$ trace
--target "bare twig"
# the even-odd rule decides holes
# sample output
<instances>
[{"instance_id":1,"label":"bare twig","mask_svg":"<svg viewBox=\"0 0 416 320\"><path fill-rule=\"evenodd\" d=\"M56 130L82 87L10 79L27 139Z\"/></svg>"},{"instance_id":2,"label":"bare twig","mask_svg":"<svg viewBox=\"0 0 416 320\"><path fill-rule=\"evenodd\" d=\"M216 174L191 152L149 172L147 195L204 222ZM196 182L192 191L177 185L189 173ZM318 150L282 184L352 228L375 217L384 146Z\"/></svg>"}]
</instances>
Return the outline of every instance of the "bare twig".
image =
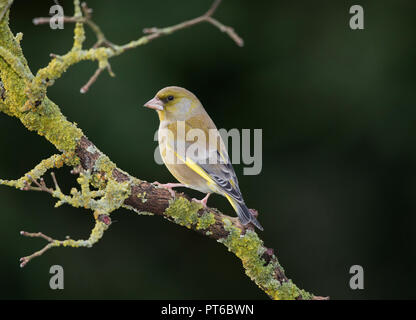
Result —
<instances>
[{"instance_id":1,"label":"bare twig","mask_svg":"<svg viewBox=\"0 0 416 320\"><path fill-rule=\"evenodd\" d=\"M63 23L78 23L78 22L87 24L91 29L95 33L97 40L93 47L93 48L97 48L101 46L114 47L115 45L106 39L106 38L100 27L92 20L92 14L93 10L87 6L86 1L81 4L82 13L83 11L84 16L79 17L75 16L63 16ZM32 20L33 24L36 25L49 24L52 18L50 17L37 17Z\"/></svg>"},{"instance_id":2,"label":"bare twig","mask_svg":"<svg viewBox=\"0 0 416 320\"><path fill-rule=\"evenodd\" d=\"M58 183L54 172L51 172L51 176L55 187L55 191L56 190L60 191L61 190Z\"/></svg>"},{"instance_id":3,"label":"bare twig","mask_svg":"<svg viewBox=\"0 0 416 320\"><path fill-rule=\"evenodd\" d=\"M92 9L88 7L86 2L82 2L84 3L81 3L81 7L84 14L84 16L86 19L90 19L92 18L92 14L93 10Z\"/></svg>"},{"instance_id":4,"label":"bare twig","mask_svg":"<svg viewBox=\"0 0 416 320\"><path fill-rule=\"evenodd\" d=\"M58 193L62 193L58 183L54 172L50 172L51 175L55 189L49 188L47 187L43 177L40 178L39 181L35 179L30 175L26 175L31 181L31 183L25 182L25 186L23 188L24 191L37 191L46 192L52 195L53 195L55 191L58 191ZM37 186L35 187L30 184L33 183Z\"/></svg>"},{"instance_id":5,"label":"bare twig","mask_svg":"<svg viewBox=\"0 0 416 320\"><path fill-rule=\"evenodd\" d=\"M94 233L95 232L101 233L108 228L108 224L106 224L106 221L97 221L94 229L93 229L89 239L87 240L74 240L67 236L66 235L65 240L56 240L40 232L35 233L31 233L23 231L19 232L22 236L34 238L41 238L49 242L41 250L37 251L30 255L20 258L20 267L22 268L29 262L34 258L38 257L44 254L45 252L54 247L66 246L73 247L90 247L99 240ZM105 220L103 217L101 220Z\"/></svg>"},{"instance_id":6,"label":"bare twig","mask_svg":"<svg viewBox=\"0 0 416 320\"><path fill-rule=\"evenodd\" d=\"M28 256L23 257L18 260L22 263L20 263L20 267L22 268L30 261L34 258L40 256L48 250L54 246L54 242L55 240L48 236L47 236L40 232L36 233L31 233L23 231L19 232L22 236L36 238L42 238L49 242L47 245L46 245L40 250Z\"/></svg>"},{"instance_id":7,"label":"bare twig","mask_svg":"<svg viewBox=\"0 0 416 320\"><path fill-rule=\"evenodd\" d=\"M217 20L209 16L209 17L206 18L206 21L217 27L220 31L225 32L230 38L234 40L234 41L238 46L242 47L244 46L244 42L242 38L236 33L232 27L226 26Z\"/></svg>"},{"instance_id":8,"label":"bare twig","mask_svg":"<svg viewBox=\"0 0 416 320\"><path fill-rule=\"evenodd\" d=\"M52 18L50 17L37 17L32 20L32 23L35 25L49 24ZM63 18L63 22L65 23L69 23L84 22L84 20L82 17L81 19L73 17L64 16Z\"/></svg>"},{"instance_id":9,"label":"bare twig","mask_svg":"<svg viewBox=\"0 0 416 320\"><path fill-rule=\"evenodd\" d=\"M164 35L167 35L176 31L187 28L192 26L203 22L207 22L218 28L221 31L226 33L238 46L243 47L244 43L243 39L235 32L233 28L226 26L215 19L211 17L215 12L220 4L222 0L215 0L209 9L206 13L198 17L181 23L171 27L161 28L154 27L150 28L146 28L142 31L146 34L150 34L147 39L149 41L157 38ZM125 49L125 50L130 49L135 47L126 45L121 47Z\"/></svg>"},{"instance_id":10,"label":"bare twig","mask_svg":"<svg viewBox=\"0 0 416 320\"><path fill-rule=\"evenodd\" d=\"M88 81L80 90L81 93L84 94L88 91L90 87L98 78L104 69L107 69L108 72L111 77L115 77L115 75L113 71L112 70L110 62L109 64L108 62L106 67L98 67L94 74L92 75Z\"/></svg>"},{"instance_id":11,"label":"bare twig","mask_svg":"<svg viewBox=\"0 0 416 320\"><path fill-rule=\"evenodd\" d=\"M80 23L88 25L95 34L97 39L96 43L93 45L92 49L97 49L103 47L108 48L111 50L104 59L102 63L84 86L80 90L81 93L86 93L102 72L105 66L111 76L115 76L107 59L120 54L126 51L147 43L164 35L167 35L179 30L187 28L203 22L208 22L217 28L221 31L226 33L238 46L243 46L244 42L237 34L234 29L223 24L212 17L222 0L215 0L207 12L199 17L186 21L170 27L162 28L147 28L143 30L146 35L136 40L130 42L124 45L118 46L109 41L105 36L101 29L92 19L92 11L84 1L76 11L78 13L71 17L65 16L63 19L64 23ZM33 19L34 25L46 24L50 22L51 17L41 17ZM60 57L51 54L51 57L64 61L64 57ZM82 42L74 47L80 49Z\"/></svg>"},{"instance_id":12,"label":"bare twig","mask_svg":"<svg viewBox=\"0 0 416 320\"><path fill-rule=\"evenodd\" d=\"M97 79L101 73L104 69L105 68L97 68L97 70L95 72L88 81L80 90L81 93L84 94L88 91L90 87Z\"/></svg>"},{"instance_id":13,"label":"bare twig","mask_svg":"<svg viewBox=\"0 0 416 320\"><path fill-rule=\"evenodd\" d=\"M211 6L205 14L205 16L212 16L220 4L222 0L215 0Z\"/></svg>"},{"instance_id":14,"label":"bare twig","mask_svg":"<svg viewBox=\"0 0 416 320\"><path fill-rule=\"evenodd\" d=\"M37 188L30 185L29 184L25 190L43 191L49 193L49 194L53 194L54 190L47 187L45 182L43 178L39 178L41 179L39 181L33 178L32 176L28 175L27 175L29 179L31 179L33 183L37 186Z\"/></svg>"}]
</instances>

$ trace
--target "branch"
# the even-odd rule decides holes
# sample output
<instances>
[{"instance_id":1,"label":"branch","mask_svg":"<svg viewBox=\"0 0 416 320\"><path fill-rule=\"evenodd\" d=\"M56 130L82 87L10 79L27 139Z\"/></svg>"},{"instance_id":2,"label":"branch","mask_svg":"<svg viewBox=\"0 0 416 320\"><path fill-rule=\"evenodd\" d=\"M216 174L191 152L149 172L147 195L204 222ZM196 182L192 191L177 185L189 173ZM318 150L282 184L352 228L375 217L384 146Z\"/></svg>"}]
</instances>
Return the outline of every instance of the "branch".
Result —
<instances>
[{"instance_id":1,"label":"branch","mask_svg":"<svg viewBox=\"0 0 416 320\"><path fill-rule=\"evenodd\" d=\"M75 15L70 17L66 16L63 17L63 22L66 23L78 23L76 22L87 24L94 33L95 33L97 40L93 47L93 48L97 48L103 46L114 47L114 44L107 40L104 34L101 29L92 19L92 14L93 10L87 6L87 5L84 1L81 5L83 16L77 16ZM39 17L32 20L33 24L36 25L49 24L52 18L48 17Z\"/></svg>"},{"instance_id":2,"label":"branch","mask_svg":"<svg viewBox=\"0 0 416 320\"><path fill-rule=\"evenodd\" d=\"M49 243L40 250L30 255L20 258L20 267L22 268L30 261L34 258L38 257L44 254L45 252L54 247L60 247L60 246L77 248L82 247L90 248L101 238L104 232L108 227L106 223L99 221L97 221L95 226L91 233L90 239L84 240L74 240L67 236L66 239L61 241L50 238L52 237L47 236L40 232L36 233L31 233L23 231L20 232L21 235L26 237L43 238Z\"/></svg>"},{"instance_id":3,"label":"branch","mask_svg":"<svg viewBox=\"0 0 416 320\"><path fill-rule=\"evenodd\" d=\"M217 20L212 17L222 0L216 0L207 12L201 16L181 23L174 26L160 29L155 27L151 28L144 28L143 32L151 35L146 39L149 41L157 38L164 35L168 35L176 31L193 26L202 22L207 22L218 28L221 31L226 33L238 46L243 47L244 43L243 39L235 32L233 28L224 25ZM125 50L132 48L130 45L124 45Z\"/></svg>"},{"instance_id":4,"label":"branch","mask_svg":"<svg viewBox=\"0 0 416 320\"><path fill-rule=\"evenodd\" d=\"M285 274L273 250L266 247L253 228L242 226L237 218L230 217L213 208L203 208L201 204L193 201L187 196L181 193L172 194L166 189L134 177L123 171L95 146L74 123L68 121L57 105L46 96L47 88L71 66L83 60L98 61L98 70L83 88L85 92L104 69L109 67L108 60L130 49L135 48L157 38L202 22L208 22L225 32L238 44L243 42L231 28L223 25L212 17L221 1L216 0L208 11L200 17L163 29L154 28L147 30L148 35L122 46L105 43L105 36L91 20L91 12L86 5L80 5L79 0L74 0L75 14L68 21L75 23L73 48L63 56L53 55L52 60L45 68L39 70L35 77L31 73L20 46L21 34L13 36L8 26L10 1L0 0L0 13L5 16L0 21L0 70L1 88L0 111L8 115L18 118L26 128L44 137L56 147L60 153L42 161L33 169L18 180L0 180L0 184L26 191L30 190L47 192L57 201L55 207L65 204L90 210L95 224L87 240L56 240L41 233L22 232L23 236L43 238L48 243L40 250L21 259L22 267L34 258L40 256L53 247L65 246L78 247L90 247L100 240L105 232L111 225L111 214L116 210L123 207L141 214L157 215L209 237L223 244L241 260L246 273L268 296L274 299L321 299L298 288ZM52 173L53 187L49 188L43 178L47 171L64 166L72 167L72 174L77 175L78 187L71 190L69 196L62 192L54 175ZM82 48L85 38L84 25L86 24L95 30L99 45L87 50Z\"/></svg>"},{"instance_id":5,"label":"branch","mask_svg":"<svg viewBox=\"0 0 416 320\"><path fill-rule=\"evenodd\" d=\"M44 71L41 76L38 72L39 80L60 78L61 74L51 74L47 76L43 74L53 70L48 70L56 67L52 63L59 62L64 66L61 70L65 71L70 66L82 60L98 60L99 66L94 74L84 86L80 90L81 93L86 93L91 85L97 80L104 68L108 69L110 75L114 76L111 70L108 60L123 53L128 50L136 48L162 36L171 34L177 31L191 27L204 22L208 22L226 34L238 45L242 47L244 43L243 39L230 27L223 24L212 17L222 0L215 0L209 10L204 14L196 18L169 27L161 28L152 27L143 29L143 32L147 35L123 45L116 45L109 41L100 28L92 19L92 11L85 2L79 5L79 1L75 1L76 12L80 13L82 11L84 15L75 14L73 17L64 16L63 19L64 23L74 23L82 25L86 23L96 35L97 41L89 51L79 50L78 54L74 56L73 50L70 55L61 56L58 61L52 61L50 65ZM48 17L40 17L32 20L35 25L48 24L52 19ZM74 42L74 48L82 49L83 38L83 30L79 36L79 41ZM50 81L49 85L54 83Z\"/></svg>"}]
</instances>

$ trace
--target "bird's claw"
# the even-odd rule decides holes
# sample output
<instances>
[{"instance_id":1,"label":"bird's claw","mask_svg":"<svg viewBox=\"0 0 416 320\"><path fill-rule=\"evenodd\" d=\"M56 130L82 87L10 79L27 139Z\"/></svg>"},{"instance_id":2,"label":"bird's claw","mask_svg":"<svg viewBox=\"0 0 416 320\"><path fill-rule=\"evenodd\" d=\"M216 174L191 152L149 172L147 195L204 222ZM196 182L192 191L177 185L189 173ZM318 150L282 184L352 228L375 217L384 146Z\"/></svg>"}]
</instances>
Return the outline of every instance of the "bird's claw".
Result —
<instances>
[{"instance_id":1,"label":"bird's claw","mask_svg":"<svg viewBox=\"0 0 416 320\"><path fill-rule=\"evenodd\" d=\"M157 182L153 182L153 184L163 188L167 189L173 198L175 198L175 191L171 188L180 187L185 187L185 185L184 184L176 183L169 183L163 184L156 181Z\"/></svg>"},{"instance_id":2,"label":"bird's claw","mask_svg":"<svg viewBox=\"0 0 416 320\"><path fill-rule=\"evenodd\" d=\"M210 195L210 193L208 193L204 198L200 200L195 198L191 198L193 199L191 200L199 203L202 204L205 209L207 206L207 202Z\"/></svg>"}]
</instances>

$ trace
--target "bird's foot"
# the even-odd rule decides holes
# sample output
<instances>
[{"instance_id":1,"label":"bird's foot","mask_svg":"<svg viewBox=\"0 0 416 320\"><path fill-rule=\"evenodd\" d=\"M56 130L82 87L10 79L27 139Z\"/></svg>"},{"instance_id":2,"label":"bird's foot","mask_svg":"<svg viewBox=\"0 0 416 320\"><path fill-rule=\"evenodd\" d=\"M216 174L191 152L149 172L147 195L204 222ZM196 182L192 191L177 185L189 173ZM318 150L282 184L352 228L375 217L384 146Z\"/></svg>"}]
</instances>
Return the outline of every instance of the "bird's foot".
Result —
<instances>
[{"instance_id":1,"label":"bird's foot","mask_svg":"<svg viewBox=\"0 0 416 320\"><path fill-rule=\"evenodd\" d=\"M203 199L199 200L195 198L192 198L192 200L201 204L202 204L204 208L207 207L207 202L210 195L210 193L208 193Z\"/></svg>"},{"instance_id":2,"label":"bird's foot","mask_svg":"<svg viewBox=\"0 0 416 320\"><path fill-rule=\"evenodd\" d=\"M180 187L187 187L183 184L179 183L169 183L163 184L156 181L157 182L153 182L153 184L158 185L156 186L161 187L167 189L170 193L172 197L175 197L175 191L171 188Z\"/></svg>"}]
</instances>

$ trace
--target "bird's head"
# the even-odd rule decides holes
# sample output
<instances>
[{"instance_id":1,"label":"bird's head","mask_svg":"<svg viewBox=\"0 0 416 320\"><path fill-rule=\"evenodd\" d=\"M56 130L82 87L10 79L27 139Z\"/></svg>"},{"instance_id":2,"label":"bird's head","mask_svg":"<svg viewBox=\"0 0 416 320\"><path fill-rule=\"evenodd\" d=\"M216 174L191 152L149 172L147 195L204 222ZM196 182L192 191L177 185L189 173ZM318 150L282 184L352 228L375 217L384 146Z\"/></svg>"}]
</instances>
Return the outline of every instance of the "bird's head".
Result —
<instances>
[{"instance_id":1,"label":"bird's head","mask_svg":"<svg viewBox=\"0 0 416 320\"><path fill-rule=\"evenodd\" d=\"M195 95L189 91L185 89L180 87L170 86L171 87L166 87L160 90L153 99L149 100L144 106L152 109L157 110L160 120L186 120L189 118L202 107L201 103Z\"/></svg>"}]
</instances>

